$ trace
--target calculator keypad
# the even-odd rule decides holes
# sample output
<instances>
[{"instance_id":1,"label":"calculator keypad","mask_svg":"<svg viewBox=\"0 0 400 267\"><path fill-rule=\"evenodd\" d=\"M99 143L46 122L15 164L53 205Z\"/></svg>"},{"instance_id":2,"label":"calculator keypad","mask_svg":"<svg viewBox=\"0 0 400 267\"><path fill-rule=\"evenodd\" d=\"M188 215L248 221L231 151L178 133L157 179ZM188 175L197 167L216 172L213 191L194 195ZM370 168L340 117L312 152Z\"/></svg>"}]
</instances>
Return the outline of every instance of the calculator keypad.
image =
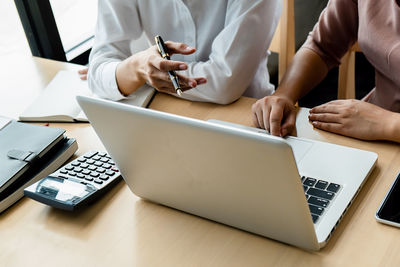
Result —
<instances>
[{"instance_id":1,"label":"calculator keypad","mask_svg":"<svg viewBox=\"0 0 400 267\"><path fill-rule=\"evenodd\" d=\"M76 159L55 172L52 176L79 181L84 184L90 184L99 189L104 187L120 176L120 173L118 168L106 152L90 151L81 156Z\"/></svg>"}]
</instances>

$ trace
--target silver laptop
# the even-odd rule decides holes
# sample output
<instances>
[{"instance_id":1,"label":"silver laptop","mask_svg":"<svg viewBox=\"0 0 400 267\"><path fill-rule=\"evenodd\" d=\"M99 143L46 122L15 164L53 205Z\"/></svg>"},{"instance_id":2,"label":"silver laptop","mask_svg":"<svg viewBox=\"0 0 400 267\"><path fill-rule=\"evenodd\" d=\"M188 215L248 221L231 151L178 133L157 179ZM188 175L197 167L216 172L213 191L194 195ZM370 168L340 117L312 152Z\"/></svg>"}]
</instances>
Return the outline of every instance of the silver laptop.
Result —
<instances>
[{"instance_id":1,"label":"silver laptop","mask_svg":"<svg viewBox=\"0 0 400 267\"><path fill-rule=\"evenodd\" d=\"M126 182L133 193L145 199L289 244L311 250L317 250L323 247L329 239L334 229L353 200L377 161L377 155L371 152L320 142L293 137L285 138L274 137L267 134L263 130L214 121L203 121L109 101L77 96L78 101L105 147L119 167Z\"/></svg>"}]
</instances>

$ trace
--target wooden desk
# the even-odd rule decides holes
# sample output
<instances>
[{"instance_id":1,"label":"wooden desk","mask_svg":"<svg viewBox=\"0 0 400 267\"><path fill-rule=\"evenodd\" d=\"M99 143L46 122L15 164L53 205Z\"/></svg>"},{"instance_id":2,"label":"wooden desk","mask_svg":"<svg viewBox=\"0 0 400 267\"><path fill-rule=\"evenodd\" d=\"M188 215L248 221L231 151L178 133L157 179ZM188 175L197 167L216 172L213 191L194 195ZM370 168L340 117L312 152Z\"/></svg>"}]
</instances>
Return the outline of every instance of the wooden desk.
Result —
<instances>
[{"instance_id":1,"label":"wooden desk","mask_svg":"<svg viewBox=\"0 0 400 267\"><path fill-rule=\"evenodd\" d=\"M371 150L379 154L378 164L326 247L319 252L312 253L274 241L142 200L131 193L126 185L122 182L95 204L77 213L59 211L25 198L0 216L0 266L222 266L392 266L400 264L400 230L377 223L373 215L400 167L400 156L398 144L379 142L364 142L320 131L313 130L307 119L307 110L301 109L298 115L297 132L299 136ZM0 90L0 114L10 116L14 112L21 111L28 100L15 97L31 96L40 91L59 69L78 69L78 66L38 59L23 58L16 64L11 57L9 64L14 68L7 67L7 61L0 63L0 72L2 83ZM243 98L229 106L223 106L185 101L159 94L153 100L150 108L201 119L222 119L251 126L250 106L256 100L248 98ZM81 154L90 149L103 149L89 124L51 124L51 126L66 128L69 136L77 138L80 148L77 154ZM16 92L9 90L21 90Z\"/></svg>"}]
</instances>

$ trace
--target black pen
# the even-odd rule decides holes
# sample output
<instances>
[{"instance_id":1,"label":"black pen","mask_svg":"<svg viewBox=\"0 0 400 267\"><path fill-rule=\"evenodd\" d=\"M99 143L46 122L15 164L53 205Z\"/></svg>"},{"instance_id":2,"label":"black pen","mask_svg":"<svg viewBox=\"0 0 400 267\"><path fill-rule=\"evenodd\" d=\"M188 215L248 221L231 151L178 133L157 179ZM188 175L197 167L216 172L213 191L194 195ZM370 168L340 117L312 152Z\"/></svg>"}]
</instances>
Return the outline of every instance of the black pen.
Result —
<instances>
[{"instance_id":1,"label":"black pen","mask_svg":"<svg viewBox=\"0 0 400 267\"><path fill-rule=\"evenodd\" d=\"M156 37L155 35L155 41L157 45L159 52L164 59L169 60L170 60L170 56L161 36L157 35ZM169 76L173 84L175 90L178 95L181 96L182 94L182 92L177 75L175 71L171 70L172 71L168 71Z\"/></svg>"}]
</instances>

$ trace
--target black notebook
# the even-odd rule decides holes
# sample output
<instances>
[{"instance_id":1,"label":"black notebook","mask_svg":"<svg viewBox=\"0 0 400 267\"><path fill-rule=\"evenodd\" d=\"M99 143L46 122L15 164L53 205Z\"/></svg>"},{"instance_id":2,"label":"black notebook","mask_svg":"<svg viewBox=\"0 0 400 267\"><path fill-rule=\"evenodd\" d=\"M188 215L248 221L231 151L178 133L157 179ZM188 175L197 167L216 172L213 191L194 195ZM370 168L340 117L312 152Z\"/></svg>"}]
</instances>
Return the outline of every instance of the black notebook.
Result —
<instances>
[{"instance_id":1,"label":"black notebook","mask_svg":"<svg viewBox=\"0 0 400 267\"><path fill-rule=\"evenodd\" d=\"M44 163L30 168L16 180L0 193L0 213L4 211L23 197L24 193L24 189L32 184L45 177L52 173L62 166L76 151L78 147L76 140L72 138L64 138L63 142L59 143L55 146L48 152L46 154L43 159Z\"/></svg>"},{"instance_id":2,"label":"black notebook","mask_svg":"<svg viewBox=\"0 0 400 267\"><path fill-rule=\"evenodd\" d=\"M65 130L56 128L23 123L12 120L0 129L0 194L11 185L20 177L31 168L43 164L44 156L54 147L58 144L64 141L64 134Z\"/></svg>"}]
</instances>

